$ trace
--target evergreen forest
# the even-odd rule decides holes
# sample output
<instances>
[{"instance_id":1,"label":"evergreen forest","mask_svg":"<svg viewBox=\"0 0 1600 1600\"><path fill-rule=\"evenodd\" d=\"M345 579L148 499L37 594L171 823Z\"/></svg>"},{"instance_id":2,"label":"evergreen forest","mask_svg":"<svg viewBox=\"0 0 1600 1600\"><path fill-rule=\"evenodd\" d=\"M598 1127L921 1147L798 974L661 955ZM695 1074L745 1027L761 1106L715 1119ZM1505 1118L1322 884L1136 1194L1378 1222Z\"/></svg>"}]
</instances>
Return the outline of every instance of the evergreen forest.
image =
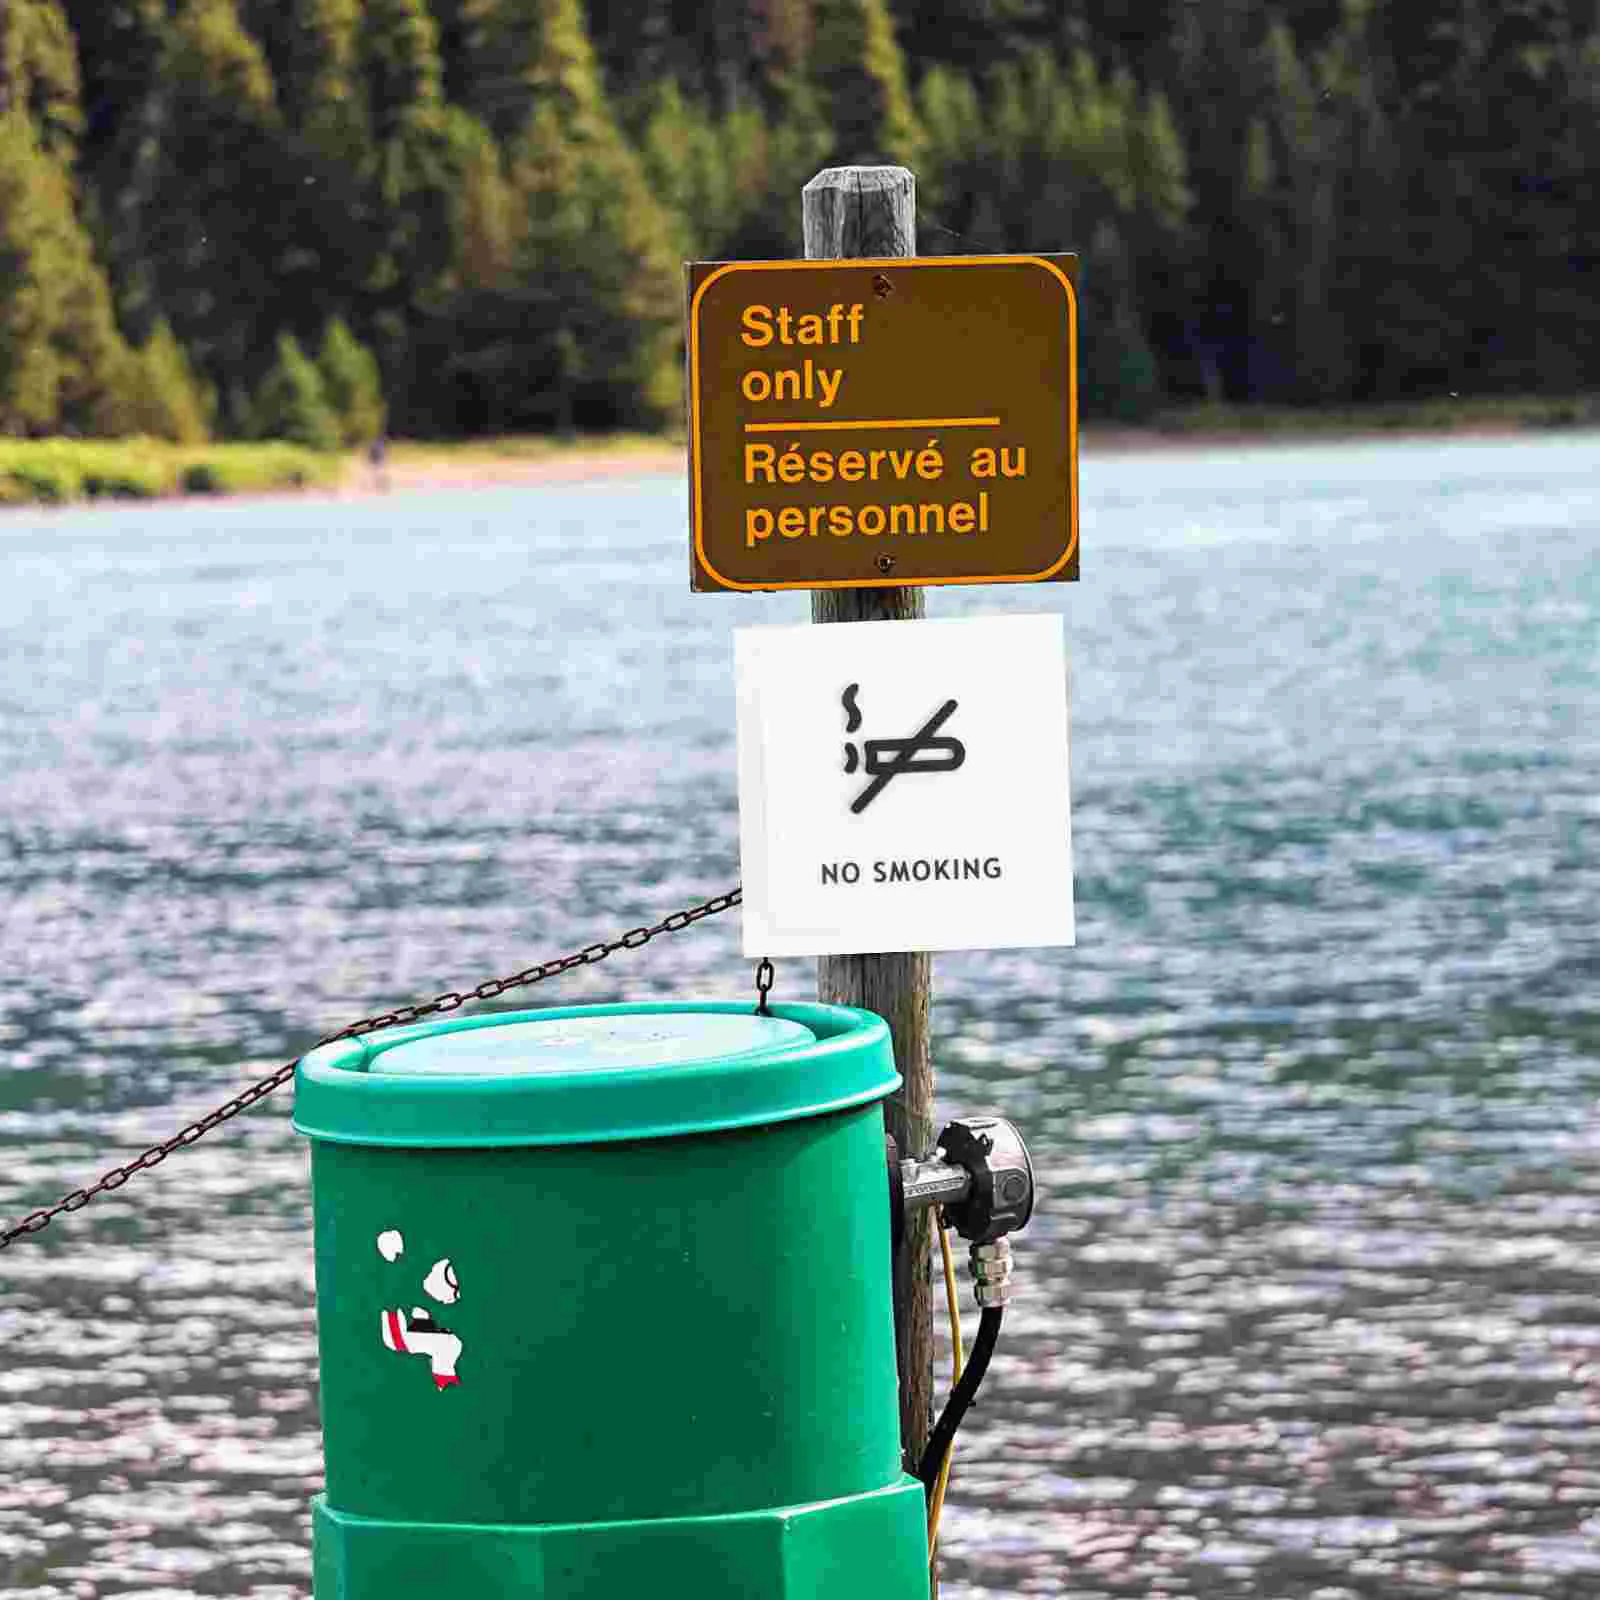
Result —
<instances>
[{"instance_id":1,"label":"evergreen forest","mask_svg":"<svg viewBox=\"0 0 1600 1600\"><path fill-rule=\"evenodd\" d=\"M320 448L358 443L384 429L424 436L672 425L682 403L683 262L799 254L799 190L823 165L864 160L900 161L918 174L920 252L1079 251L1083 414L1133 421L1185 401L1318 407L1449 394L1577 394L1600 384L1600 0L500 0L0 0L0 434L290 439Z\"/></svg>"}]
</instances>

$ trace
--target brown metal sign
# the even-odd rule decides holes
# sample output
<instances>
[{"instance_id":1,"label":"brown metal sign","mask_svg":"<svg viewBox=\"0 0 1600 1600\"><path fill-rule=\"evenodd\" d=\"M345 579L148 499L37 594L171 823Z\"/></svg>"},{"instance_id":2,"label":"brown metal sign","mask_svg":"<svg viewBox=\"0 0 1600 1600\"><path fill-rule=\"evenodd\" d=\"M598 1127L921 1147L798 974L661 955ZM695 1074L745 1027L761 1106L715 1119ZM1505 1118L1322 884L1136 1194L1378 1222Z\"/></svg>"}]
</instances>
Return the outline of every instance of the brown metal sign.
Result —
<instances>
[{"instance_id":1,"label":"brown metal sign","mask_svg":"<svg viewBox=\"0 0 1600 1600\"><path fill-rule=\"evenodd\" d=\"M723 591L1062 580L1078 578L1075 257L1034 255L690 264L688 326L692 587Z\"/></svg>"}]
</instances>

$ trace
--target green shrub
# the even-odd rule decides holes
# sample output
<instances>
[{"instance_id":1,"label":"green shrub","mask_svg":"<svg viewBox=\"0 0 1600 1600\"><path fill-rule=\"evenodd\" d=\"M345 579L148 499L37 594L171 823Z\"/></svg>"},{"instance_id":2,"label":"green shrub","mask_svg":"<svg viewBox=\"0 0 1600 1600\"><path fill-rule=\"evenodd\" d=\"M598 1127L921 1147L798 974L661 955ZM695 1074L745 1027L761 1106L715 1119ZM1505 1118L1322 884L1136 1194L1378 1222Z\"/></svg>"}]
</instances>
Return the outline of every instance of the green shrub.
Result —
<instances>
[{"instance_id":1,"label":"green shrub","mask_svg":"<svg viewBox=\"0 0 1600 1600\"><path fill-rule=\"evenodd\" d=\"M138 432L183 445L203 444L210 436L205 396L183 349L164 320L157 323L148 341L131 357L128 408Z\"/></svg>"},{"instance_id":2,"label":"green shrub","mask_svg":"<svg viewBox=\"0 0 1600 1600\"><path fill-rule=\"evenodd\" d=\"M77 499L146 499L169 494L221 494L261 492L335 482L343 470L345 458L278 443L215 445L198 451L143 437L120 441L51 439L34 441L0 440L0 505L36 503L58 504Z\"/></svg>"},{"instance_id":3,"label":"green shrub","mask_svg":"<svg viewBox=\"0 0 1600 1600\"><path fill-rule=\"evenodd\" d=\"M141 499L155 498L170 490L170 480L158 468L131 461L85 470L82 479L82 493L89 498Z\"/></svg>"},{"instance_id":4,"label":"green shrub","mask_svg":"<svg viewBox=\"0 0 1600 1600\"><path fill-rule=\"evenodd\" d=\"M45 459L31 460L14 460L10 466L10 475L27 493L27 498L39 503L56 504L63 503L77 497L81 490L81 480L66 463Z\"/></svg>"},{"instance_id":5,"label":"green shrub","mask_svg":"<svg viewBox=\"0 0 1600 1600\"><path fill-rule=\"evenodd\" d=\"M335 482L343 467L342 458L278 443L218 445L185 461L178 478L185 493L219 495L263 492Z\"/></svg>"}]
</instances>

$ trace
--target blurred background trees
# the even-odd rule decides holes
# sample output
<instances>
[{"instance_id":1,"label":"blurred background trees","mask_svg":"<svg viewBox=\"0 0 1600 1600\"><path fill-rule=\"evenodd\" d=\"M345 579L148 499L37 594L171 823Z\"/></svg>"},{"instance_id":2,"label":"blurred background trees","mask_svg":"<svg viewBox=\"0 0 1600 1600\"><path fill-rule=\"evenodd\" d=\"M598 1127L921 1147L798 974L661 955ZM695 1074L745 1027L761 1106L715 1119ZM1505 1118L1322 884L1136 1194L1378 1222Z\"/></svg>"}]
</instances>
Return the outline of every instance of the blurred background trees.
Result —
<instances>
[{"instance_id":1,"label":"blurred background trees","mask_svg":"<svg viewBox=\"0 0 1600 1600\"><path fill-rule=\"evenodd\" d=\"M918 172L922 251L1076 250L1081 255L1083 414L1135 421L1177 401L1325 405L1459 393L1570 393L1600 384L1600 9L1593 0L1149 0L559 0L8 0L0 9L0 432L362 439L386 426L422 434L659 425L681 404L682 261L798 254L798 187L828 161L900 160Z\"/></svg>"}]
</instances>

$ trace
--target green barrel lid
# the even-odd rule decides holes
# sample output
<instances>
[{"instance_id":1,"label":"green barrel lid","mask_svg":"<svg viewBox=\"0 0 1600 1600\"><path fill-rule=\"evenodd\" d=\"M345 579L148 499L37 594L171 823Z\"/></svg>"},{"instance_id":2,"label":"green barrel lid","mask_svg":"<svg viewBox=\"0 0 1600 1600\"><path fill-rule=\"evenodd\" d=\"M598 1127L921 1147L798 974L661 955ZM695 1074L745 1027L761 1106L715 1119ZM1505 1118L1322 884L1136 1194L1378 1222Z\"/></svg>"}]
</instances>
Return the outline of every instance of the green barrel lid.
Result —
<instances>
[{"instance_id":1,"label":"green barrel lid","mask_svg":"<svg viewBox=\"0 0 1600 1600\"><path fill-rule=\"evenodd\" d=\"M474 1148L604 1142L674 1136L789 1121L881 1100L899 1085L887 1025L872 1012L817 1004L776 1005L758 1016L743 1002L620 1004L492 1014L396 1028L323 1046L299 1062L293 1125L311 1138L351 1144L429 1148Z\"/></svg>"}]
</instances>

